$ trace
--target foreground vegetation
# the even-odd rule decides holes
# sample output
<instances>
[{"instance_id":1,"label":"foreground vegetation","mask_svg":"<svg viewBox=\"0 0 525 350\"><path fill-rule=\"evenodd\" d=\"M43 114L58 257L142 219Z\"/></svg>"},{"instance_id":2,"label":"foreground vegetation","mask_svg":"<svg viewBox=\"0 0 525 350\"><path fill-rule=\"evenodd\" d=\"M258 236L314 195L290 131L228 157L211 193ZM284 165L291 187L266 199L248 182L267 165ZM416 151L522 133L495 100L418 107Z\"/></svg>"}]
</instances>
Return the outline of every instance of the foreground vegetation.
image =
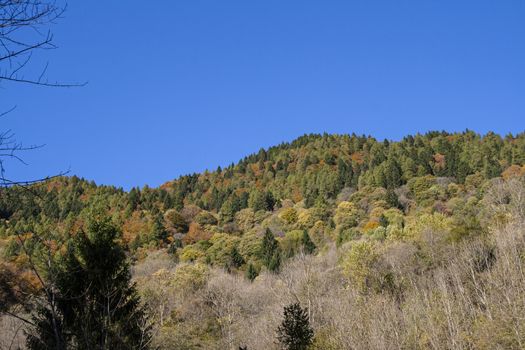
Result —
<instances>
[{"instance_id":1,"label":"foreground vegetation","mask_svg":"<svg viewBox=\"0 0 525 350\"><path fill-rule=\"evenodd\" d=\"M301 331L307 339L311 326L312 338L300 346L316 349L516 349L525 348L525 284L524 273L525 239L525 134L503 137L490 133L482 137L469 131L453 134L438 132L405 137L401 142L378 141L370 137L339 135L309 135L247 157L237 164L211 172L183 176L156 189L136 187L129 192L72 177L55 179L29 188L9 188L0 191L0 235L2 298L3 348L25 345L24 329L34 334L34 328L23 324L14 316L25 317L38 311L38 299L46 282L58 288L49 267L64 268L68 253L84 262L79 250L66 249L89 231L95 217L107 217L115 231L114 244L125 252L133 264L132 273L145 315L136 320L151 337L141 348L186 349L273 349L292 345L282 327L286 322L285 310L300 315L308 325Z\"/></svg>"}]
</instances>

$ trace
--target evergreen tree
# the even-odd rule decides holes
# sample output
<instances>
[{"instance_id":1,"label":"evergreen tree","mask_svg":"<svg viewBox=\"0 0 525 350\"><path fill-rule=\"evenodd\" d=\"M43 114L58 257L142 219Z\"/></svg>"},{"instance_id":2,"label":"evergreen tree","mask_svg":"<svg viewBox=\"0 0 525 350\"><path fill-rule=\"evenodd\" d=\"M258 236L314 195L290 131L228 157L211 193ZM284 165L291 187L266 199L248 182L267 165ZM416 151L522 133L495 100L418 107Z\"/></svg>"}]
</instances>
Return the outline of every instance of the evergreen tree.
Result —
<instances>
[{"instance_id":1,"label":"evergreen tree","mask_svg":"<svg viewBox=\"0 0 525 350\"><path fill-rule=\"evenodd\" d=\"M273 272L278 272L280 268L282 259L280 250L279 249L275 251L269 262L267 266L270 271Z\"/></svg>"},{"instance_id":2,"label":"evergreen tree","mask_svg":"<svg viewBox=\"0 0 525 350\"><path fill-rule=\"evenodd\" d=\"M258 272L254 265L251 262L248 266L248 267L245 274L247 279L253 282L258 275Z\"/></svg>"},{"instance_id":3,"label":"evergreen tree","mask_svg":"<svg viewBox=\"0 0 525 350\"><path fill-rule=\"evenodd\" d=\"M302 309L299 303L294 303L284 307L284 318L277 330L278 335L277 338L286 350L306 350L313 342L314 333L309 323L308 309Z\"/></svg>"},{"instance_id":4,"label":"evergreen tree","mask_svg":"<svg viewBox=\"0 0 525 350\"><path fill-rule=\"evenodd\" d=\"M266 191L265 196L264 194L265 210L269 211L273 211L274 207L275 207L276 201L271 191Z\"/></svg>"},{"instance_id":5,"label":"evergreen tree","mask_svg":"<svg viewBox=\"0 0 525 350\"><path fill-rule=\"evenodd\" d=\"M255 190L255 191L251 193L249 200L249 204L252 209L256 212L262 210L266 211L267 209L265 194L257 190Z\"/></svg>"},{"instance_id":6,"label":"evergreen tree","mask_svg":"<svg viewBox=\"0 0 525 350\"><path fill-rule=\"evenodd\" d=\"M90 223L87 234L81 233L76 236L74 243L70 244L64 256L57 263L54 270L49 272L50 284L54 285L54 292L48 306L40 308L34 318L35 327L28 332L27 345L29 349L66 349L73 348L82 350L103 349L147 349L150 337L149 328L145 324L146 319L135 287L131 282L131 276L124 251L116 242L118 231L107 218Z\"/></svg>"},{"instance_id":7,"label":"evergreen tree","mask_svg":"<svg viewBox=\"0 0 525 350\"><path fill-rule=\"evenodd\" d=\"M263 237L260 250L260 257L264 265L271 271L277 271L280 266L280 251L278 243L270 229L267 229Z\"/></svg>"},{"instance_id":8,"label":"evergreen tree","mask_svg":"<svg viewBox=\"0 0 525 350\"><path fill-rule=\"evenodd\" d=\"M312 240L311 239L307 231L305 230L304 229L303 234L301 241L304 251L307 254L311 254L315 251L316 247Z\"/></svg>"},{"instance_id":9,"label":"evergreen tree","mask_svg":"<svg viewBox=\"0 0 525 350\"><path fill-rule=\"evenodd\" d=\"M457 164L456 170L456 174L455 175L457 180L459 184L464 184L466 178L471 172L471 171L467 163L467 162L460 160Z\"/></svg>"},{"instance_id":10,"label":"evergreen tree","mask_svg":"<svg viewBox=\"0 0 525 350\"><path fill-rule=\"evenodd\" d=\"M232 203L232 200L228 200L223 203L223 204L220 210L220 211L219 215L221 223L228 223L233 221L234 219L235 213L236 211Z\"/></svg>"},{"instance_id":11,"label":"evergreen tree","mask_svg":"<svg viewBox=\"0 0 525 350\"><path fill-rule=\"evenodd\" d=\"M385 167L386 187L392 189L399 187L402 183L402 171L400 166L392 155L387 162Z\"/></svg>"},{"instance_id":12,"label":"evergreen tree","mask_svg":"<svg viewBox=\"0 0 525 350\"><path fill-rule=\"evenodd\" d=\"M239 252L236 246L234 246L230 253L230 260L232 265L237 268L241 267L244 263L245 262L242 256Z\"/></svg>"},{"instance_id":13,"label":"evergreen tree","mask_svg":"<svg viewBox=\"0 0 525 350\"><path fill-rule=\"evenodd\" d=\"M128 200L131 210L135 210L138 206L140 202L141 198L140 190L137 188L133 187L130 191L128 195Z\"/></svg>"},{"instance_id":14,"label":"evergreen tree","mask_svg":"<svg viewBox=\"0 0 525 350\"><path fill-rule=\"evenodd\" d=\"M487 157L485 160L484 168L484 172L485 178L489 179L500 176L501 174L501 167L497 160L496 159Z\"/></svg>"},{"instance_id":15,"label":"evergreen tree","mask_svg":"<svg viewBox=\"0 0 525 350\"><path fill-rule=\"evenodd\" d=\"M152 230L152 236L156 241L160 241L163 242L167 239L168 235L168 233L165 227L164 226L164 220L161 214L157 213L154 218Z\"/></svg>"},{"instance_id":16,"label":"evergreen tree","mask_svg":"<svg viewBox=\"0 0 525 350\"><path fill-rule=\"evenodd\" d=\"M389 206L393 208L401 208L401 204L399 202L398 197L394 190L392 189L388 189L386 195L386 201Z\"/></svg>"},{"instance_id":17,"label":"evergreen tree","mask_svg":"<svg viewBox=\"0 0 525 350\"><path fill-rule=\"evenodd\" d=\"M384 214L381 214L380 218L379 216L379 225L383 227L387 227L389 223L388 220Z\"/></svg>"}]
</instances>

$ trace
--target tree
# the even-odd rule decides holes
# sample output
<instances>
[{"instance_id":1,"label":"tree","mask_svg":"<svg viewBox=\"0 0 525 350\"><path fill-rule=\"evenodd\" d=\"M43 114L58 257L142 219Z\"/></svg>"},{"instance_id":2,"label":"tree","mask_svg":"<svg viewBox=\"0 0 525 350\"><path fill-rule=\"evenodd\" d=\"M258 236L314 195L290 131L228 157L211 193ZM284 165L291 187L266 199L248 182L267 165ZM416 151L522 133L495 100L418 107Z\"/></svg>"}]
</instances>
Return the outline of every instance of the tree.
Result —
<instances>
[{"instance_id":1,"label":"tree","mask_svg":"<svg viewBox=\"0 0 525 350\"><path fill-rule=\"evenodd\" d=\"M67 84L49 81L45 78L47 66L43 67L42 72L34 77L23 76L23 72L31 59L34 52L42 50L54 49L53 36L47 27L60 17L66 8L51 0L1 0L0 5L0 83L20 83L43 86L60 87L67 87L80 86L84 84ZM53 177L64 175L63 173L41 179L23 181L6 178L5 160L12 159L23 162L20 153L38 148L40 146L24 146L14 138L14 134L9 130L0 133L0 186L25 185L43 181ZM16 106L0 112L0 118L14 110Z\"/></svg>"},{"instance_id":2,"label":"tree","mask_svg":"<svg viewBox=\"0 0 525 350\"><path fill-rule=\"evenodd\" d=\"M255 211L263 210L266 211L272 211L274 208L276 202L272 192L269 191L263 192L256 190L251 193L249 200L249 204L251 208Z\"/></svg>"},{"instance_id":3,"label":"tree","mask_svg":"<svg viewBox=\"0 0 525 350\"><path fill-rule=\"evenodd\" d=\"M291 350L305 350L313 343L314 332L309 323L308 309L306 308L302 309L299 303L294 303L284 307L284 318L277 330L279 342L283 345L284 349Z\"/></svg>"},{"instance_id":4,"label":"tree","mask_svg":"<svg viewBox=\"0 0 525 350\"><path fill-rule=\"evenodd\" d=\"M234 267L238 268L244 264L245 263L244 259L240 253L239 252L237 246L234 246L231 251L230 254L230 259L231 263Z\"/></svg>"},{"instance_id":5,"label":"tree","mask_svg":"<svg viewBox=\"0 0 525 350\"><path fill-rule=\"evenodd\" d=\"M56 311L43 304L34 316L33 325L28 332L27 345L29 349L67 349L73 347L77 349L148 349L150 338L149 327L135 287L131 282L131 275L124 251L116 242L118 231L107 218L94 221L89 225L87 234L80 232L74 242L69 245L63 257L58 258L49 278L55 289L54 296L56 303Z\"/></svg>"},{"instance_id":6,"label":"tree","mask_svg":"<svg viewBox=\"0 0 525 350\"><path fill-rule=\"evenodd\" d=\"M400 205L398 197L394 190L390 188L391 189L387 189L386 197L386 201L389 206L393 208L401 208L401 203Z\"/></svg>"},{"instance_id":7,"label":"tree","mask_svg":"<svg viewBox=\"0 0 525 350\"><path fill-rule=\"evenodd\" d=\"M168 226L176 232L179 233L185 233L188 231L189 227L188 223L185 219L177 210L173 209L169 209L169 210L165 212L164 217L166 222Z\"/></svg>"},{"instance_id":8,"label":"tree","mask_svg":"<svg viewBox=\"0 0 525 350\"><path fill-rule=\"evenodd\" d=\"M304 252L307 254L311 254L315 251L316 247L312 240L311 239L307 231L305 230L304 229L303 234L301 240L301 242L303 246Z\"/></svg>"},{"instance_id":9,"label":"tree","mask_svg":"<svg viewBox=\"0 0 525 350\"><path fill-rule=\"evenodd\" d=\"M261 258L264 265L271 271L277 271L280 266L280 252L279 245L273 234L270 229L266 229L261 245L259 254Z\"/></svg>"},{"instance_id":10,"label":"tree","mask_svg":"<svg viewBox=\"0 0 525 350\"><path fill-rule=\"evenodd\" d=\"M258 275L258 272L254 265L251 262L248 266L248 267L245 274L247 279L253 282Z\"/></svg>"},{"instance_id":11,"label":"tree","mask_svg":"<svg viewBox=\"0 0 525 350\"><path fill-rule=\"evenodd\" d=\"M164 225L164 220L160 212L154 214L153 223L151 230L151 232L152 238L156 240L156 242L161 241L159 242L164 242L167 238L168 237L168 233Z\"/></svg>"},{"instance_id":12,"label":"tree","mask_svg":"<svg viewBox=\"0 0 525 350\"><path fill-rule=\"evenodd\" d=\"M388 189L393 189L399 187L402 183L402 172L401 168L398 163L395 159L393 155L388 159L384 170L386 178L386 184Z\"/></svg>"}]
</instances>

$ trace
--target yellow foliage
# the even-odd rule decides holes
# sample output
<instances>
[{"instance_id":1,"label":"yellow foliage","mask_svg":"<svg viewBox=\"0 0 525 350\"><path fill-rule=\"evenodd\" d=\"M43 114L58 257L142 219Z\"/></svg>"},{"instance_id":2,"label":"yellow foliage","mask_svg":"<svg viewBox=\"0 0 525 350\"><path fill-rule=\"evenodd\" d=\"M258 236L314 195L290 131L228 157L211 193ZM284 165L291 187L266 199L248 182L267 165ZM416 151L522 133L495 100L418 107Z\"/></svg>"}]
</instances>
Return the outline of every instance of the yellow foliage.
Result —
<instances>
[{"instance_id":1,"label":"yellow foliage","mask_svg":"<svg viewBox=\"0 0 525 350\"><path fill-rule=\"evenodd\" d=\"M286 208L282 210L281 211L278 216L282 220L288 225L293 224L298 220L298 216L297 211L296 209L289 207L291 208Z\"/></svg>"},{"instance_id":2,"label":"yellow foliage","mask_svg":"<svg viewBox=\"0 0 525 350\"><path fill-rule=\"evenodd\" d=\"M178 288L182 291L195 291L203 287L206 282L208 277L209 271L206 265L199 263L193 264L182 264L178 266L176 270L171 281L171 285L176 288Z\"/></svg>"},{"instance_id":3,"label":"yellow foliage","mask_svg":"<svg viewBox=\"0 0 525 350\"><path fill-rule=\"evenodd\" d=\"M416 240L420 239L423 233L430 231L447 234L450 232L453 223L451 218L447 217L440 213L434 213L430 214L424 214L417 217L408 217L408 220L404 230L404 235L411 238Z\"/></svg>"},{"instance_id":4,"label":"yellow foliage","mask_svg":"<svg viewBox=\"0 0 525 350\"><path fill-rule=\"evenodd\" d=\"M297 223L300 228L307 229L311 227L315 224L315 219L308 210L307 210L300 212L298 216Z\"/></svg>"},{"instance_id":5,"label":"yellow foliage","mask_svg":"<svg viewBox=\"0 0 525 350\"><path fill-rule=\"evenodd\" d=\"M377 260L379 256L376 250L374 243L367 241L360 241L362 242L357 242L352 245L350 251L343 258L341 262L341 268L344 276L345 276L349 279L351 283L355 284L360 290L364 290L367 286L370 273L373 265Z\"/></svg>"},{"instance_id":6,"label":"yellow foliage","mask_svg":"<svg viewBox=\"0 0 525 350\"><path fill-rule=\"evenodd\" d=\"M229 262L231 252L238 243L240 239L239 237L223 233L215 233L210 240L211 246L207 249L206 254L210 259L212 263L222 266Z\"/></svg>"},{"instance_id":7,"label":"yellow foliage","mask_svg":"<svg viewBox=\"0 0 525 350\"><path fill-rule=\"evenodd\" d=\"M378 227L379 227L379 223L376 221L369 221L364 225L363 230L364 232L368 232L374 230Z\"/></svg>"},{"instance_id":8,"label":"yellow foliage","mask_svg":"<svg viewBox=\"0 0 525 350\"><path fill-rule=\"evenodd\" d=\"M192 262L202 260L206 259L205 258L205 253L195 248L191 245L188 245L183 248L179 256L180 260L183 262Z\"/></svg>"},{"instance_id":9,"label":"yellow foliage","mask_svg":"<svg viewBox=\"0 0 525 350\"><path fill-rule=\"evenodd\" d=\"M384 212L385 211L383 207L374 207L371 211L369 216L371 220L372 219L376 219L375 220L379 219Z\"/></svg>"}]
</instances>

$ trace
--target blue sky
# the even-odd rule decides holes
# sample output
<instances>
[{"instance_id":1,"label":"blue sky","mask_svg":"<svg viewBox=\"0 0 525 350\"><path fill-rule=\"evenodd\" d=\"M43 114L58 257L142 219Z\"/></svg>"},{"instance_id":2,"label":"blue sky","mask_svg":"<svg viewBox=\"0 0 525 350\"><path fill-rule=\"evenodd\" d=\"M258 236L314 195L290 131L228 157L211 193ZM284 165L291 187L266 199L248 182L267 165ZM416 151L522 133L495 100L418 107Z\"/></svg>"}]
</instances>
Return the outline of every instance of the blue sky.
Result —
<instances>
[{"instance_id":1,"label":"blue sky","mask_svg":"<svg viewBox=\"0 0 525 350\"><path fill-rule=\"evenodd\" d=\"M34 178L70 168L72 173L100 183L125 187L149 185L156 186L179 175L224 166L258 150L312 132L371 134L378 138L398 139L407 134L432 130L460 131L467 128L483 133L492 130L502 134L525 131L525 2L521 0L432 0L290 1L275 0L253 1L238 0L110 1L70 1L65 17L52 27L59 50L39 52L32 62L34 70L49 62L48 77L64 81L88 81L88 86L71 89L55 89L7 84L0 85L0 108L17 105L17 110L2 119L1 129L11 128L25 144L47 144L44 148L26 154L27 167L9 162L8 177L20 179Z\"/></svg>"}]
</instances>

